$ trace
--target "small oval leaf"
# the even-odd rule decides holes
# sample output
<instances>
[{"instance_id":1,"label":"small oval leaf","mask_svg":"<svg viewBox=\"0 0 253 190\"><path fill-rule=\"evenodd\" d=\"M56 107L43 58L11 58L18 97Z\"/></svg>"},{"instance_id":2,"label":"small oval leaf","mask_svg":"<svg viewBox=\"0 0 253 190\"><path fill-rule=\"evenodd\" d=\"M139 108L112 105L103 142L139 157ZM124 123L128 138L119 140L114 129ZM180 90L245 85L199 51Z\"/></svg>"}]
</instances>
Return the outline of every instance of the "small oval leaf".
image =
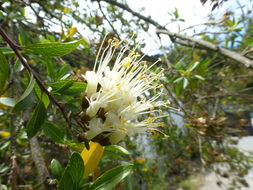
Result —
<instances>
[{"instance_id":1,"label":"small oval leaf","mask_svg":"<svg viewBox=\"0 0 253 190\"><path fill-rule=\"evenodd\" d=\"M58 180L60 180L63 172L63 169L59 161L55 159L54 158L51 162L50 167L51 165L51 170L54 177Z\"/></svg>"}]
</instances>

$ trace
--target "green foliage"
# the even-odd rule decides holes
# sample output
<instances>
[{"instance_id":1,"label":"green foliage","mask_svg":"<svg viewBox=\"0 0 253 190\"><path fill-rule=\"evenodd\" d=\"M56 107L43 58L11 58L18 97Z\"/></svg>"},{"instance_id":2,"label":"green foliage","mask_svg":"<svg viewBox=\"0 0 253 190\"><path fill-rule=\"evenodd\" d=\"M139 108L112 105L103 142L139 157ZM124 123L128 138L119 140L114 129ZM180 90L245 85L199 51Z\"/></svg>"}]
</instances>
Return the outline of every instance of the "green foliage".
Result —
<instances>
[{"instance_id":1,"label":"green foliage","mask_svg":"<svg viewBox=\"0 0 253 190\"><path fill-rule=\"evenodd\" d=\"M60 181L61 178L63 173L63 169L59 161L55 159L54 158L51 162L50 166L51 168L51 170L53 177L59 181Z\"/></svg>"},{"instance_id":2,"label":"green foliage","mask_svg":"<svg viewBox=\"0 0 253 190\"><path fill-rule=\"evenodd\" d=\"M0 97L0 104L2 104L7 106L14 107L14 106L16 103L15 99L7 97Z\"/></svg>"},{"instance_id":3,"label":"green foliage","mask_svg":"<svg viewBox=\"0 0 253 190\"><path fill-rule=\"evenodd\" d=\"M83 40L82 39L74 41L64 43L58 42L52 43L48 43L34 44L22 47L23 48L27 50L29 50L35 54L38 54L51 57L60 56L66 55L67 54L74 50L81 44Z\"/></svg>"},{"instance_id":4,"label":"green foliage","mask_svg":"<svg viewBox=\"0 0 253 190\"><path fill-rule=\"evenodd\" d=\"M7 61L3 53L2 52L1 50L0 53L0 68L1 66L0 75L0 93L2 92L5 86L7 80L9 76L10 71L8 62Z\"/></svg>"},{"instance_id":5,"label":"green foliage","mask_svg":"<svg viewBox=\"0 0 253 190\"><path fill-rule=\"evenodd\" d=\"M40 101L37 105L35 109L31 119L28 123L26 127L28 138L32 138L41 128L46 118L47 114L47 112L43 102Z\"/></svg>"},{"instance_id":6,"label":"green foliage","mask_svg":"<svg viewBox=\"0 0 253 190\"><path fill-rule=\"evenodd\" d=\"M106 146L106 150L108 151L112 151L121 153L126 155L130 155L130 152L121 146L115 145L108 145L110 146Z\"/></svg>"},{"instance_id":7,"label":"green foliage","mask_svg":"<svg viewBox=\"0 0 253 190\"><path fill-rule=\"evenodd\" d=\"M42 127L43 129L44 134L48 137L50 138L57 143L64 144L64 135L63 131L60 127L55 124L51 122L45 122Z\"/></svg>"},{"instance_id":8,"label":"green foliage","mask_svg":"<svg viewBox=\"0 0 253 190\"><path fill-rule=\"evenodd\" d=\"M73 152L66 168L65 169L59 184L59 188L60 190L67 189L71 189L76 190L80 189L82 185L82 181L84 174L84 163L79 153L75 152Z\"/></svg>"},{"instance_id":9,"label":"green foliage","mask_svg":"<svg viewBox=\"0 0 253 190\"><path fill-rule=\"evenodd\" d=\"M124 165L118 166L108 171L107 171L101 176L90 186L90 190L110 190L114 187L122 180L128 175L129 175L133 167L131 164L128 164Z\"/></svg>"},{"instance_id":10,"label":"green foliage","mask_svg":"<svg viewBox=\"0 0 253 190\"><path fill-rule=\"evenodd\" d=\"M31 76L30 79L30 81L25 91L19 99L15 105L13 109L13 112L17 112L25 109L32 103L33 89L36 81L35 80L33 76Z\"/></svg>"}]
</instances>

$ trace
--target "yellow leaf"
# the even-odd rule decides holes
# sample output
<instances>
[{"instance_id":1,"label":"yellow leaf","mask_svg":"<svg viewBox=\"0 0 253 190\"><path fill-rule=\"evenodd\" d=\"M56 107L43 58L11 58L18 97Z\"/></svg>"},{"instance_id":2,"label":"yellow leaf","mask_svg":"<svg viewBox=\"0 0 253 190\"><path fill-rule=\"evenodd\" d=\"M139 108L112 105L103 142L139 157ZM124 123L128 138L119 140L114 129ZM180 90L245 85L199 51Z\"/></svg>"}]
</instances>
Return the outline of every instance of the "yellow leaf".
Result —
<instances>
[{"instance_id":1,"label":"yellow leaf","mask_svg":"<svg viewBox=\"0 0 253 190\"><path fill-rule=\"evenodd\" d=\"M83 150L81 154L81 156L84 162L85 168L84 177L86 177L96 169L100 161L104 151L104 147L99 144L100 143L90 142L89 144L90 148L88 151L85 147Z\"/></svg>"},{"instance_id":2,"label":"yellow leaf","mask_svg":"<svg viewBox=\"0 0 253 190\"><path fill-rule=\"evenodd\" d=\"M145 162L145 158L139 157L137 157L136 160L137 163L140 164L144 164Z\"/></svg>"},{"instance_id":3,"label":"yellow leaf","mask_svg":"<svg viewBox=\"0 0 253 190\"><path fill-rule=\"evenodd\" d=\"M64 13L67 13L69 10L66 6L63 10Z\"/></svg>"},{"instance_id":4,"label":"yellow leaf","mask_svg":"<svg viewBox=\"0 0 253 190\"><path fill-rule=\"evenodd\" d=\"M10 135L10 133L5 131L0 131L0 136L4 138L8 138Z\"/></svg>"},{"instance_id":5,"label":"yellow leaf","mask_svg":"<svg viewBox=\"0 0 253 190\"><path fill-rule=\"evenodd\" d=\"M73 27L69 29L68 34L69 36L73 36L77 31L77 28L75 27Z\"/></svg>"}]
</instances>

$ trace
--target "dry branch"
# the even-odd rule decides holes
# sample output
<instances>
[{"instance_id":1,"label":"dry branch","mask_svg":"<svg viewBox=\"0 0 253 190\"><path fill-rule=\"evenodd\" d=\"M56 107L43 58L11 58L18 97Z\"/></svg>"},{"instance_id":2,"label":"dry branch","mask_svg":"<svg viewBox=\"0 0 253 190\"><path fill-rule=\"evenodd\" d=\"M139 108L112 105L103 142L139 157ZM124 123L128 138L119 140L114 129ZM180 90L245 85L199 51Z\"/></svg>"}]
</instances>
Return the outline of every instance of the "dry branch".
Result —
<instances>
[{"instance_id":1,"label":"dry branch","mask_svg":"<svg viewBox=\"0 0 253 190\"><path fill-rule=\"evenodd\" d=\"M144 16L137 12L131 9L128 5L120 3L114 0L91 0L99 2L103 1L116 6L123 9L124 10L141 19L150 24L151 24L157 28L157 32L159 35L159 33L168 35L173 43L180 43L181 45L188 46L193 46L197 48L202 48L208 49L214 51L216 51L222 55L243 64L247 67L249 67L253 68L253 61L248 58L245 56L237 52L223 48L217 45L207 41L198 39L184 35L177 33L172 32L167 29L151 18L149 17Z\"/></svg>"}]
</instances>

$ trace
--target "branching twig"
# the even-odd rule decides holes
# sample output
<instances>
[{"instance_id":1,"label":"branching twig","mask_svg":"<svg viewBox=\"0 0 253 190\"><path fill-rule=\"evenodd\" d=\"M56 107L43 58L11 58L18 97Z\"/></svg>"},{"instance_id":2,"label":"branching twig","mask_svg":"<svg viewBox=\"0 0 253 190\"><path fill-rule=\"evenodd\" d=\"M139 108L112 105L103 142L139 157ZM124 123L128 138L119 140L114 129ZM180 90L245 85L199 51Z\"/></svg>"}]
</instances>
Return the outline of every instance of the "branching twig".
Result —
<instances>
[{"instance_id":1,"label":"branching twig","mask_svg":"<svg viewBox=\"0 0 253 190\"><path fill-rule=\"evenodd\" d=\"M128 11L129 12L133 15L157 27L158 28L164 28L164 27L154 20L149 17L146 17L142 15L137 12L133 11L129 6L122 4L114 0L92 0L90 1L95 1L100 2L102 1L112 4L121 8L124 10Z\"/></svg>"},{"instance_id":2,"label":"branching twig","mask_svg":"<svg viewBox=\"0 0 253 190\"><path fill-rule=\"evenodd\" d=\"M69 126L70 128L71 126L71 124L65 110L60 104L51 94L46 88L43 83L43 82L37 74L32 68L26 61L23 57L18 50L20 47L15 44L7 35L2 29L0 26L0 34L3 38L9 45L13 50L21 62L22 64L35 79L38 85L43 92L46 93L49 98L53 104L55 104L60 110L65 119Z\"/></svg>"},{"instance_id":3,"label":"branching twig","mask_svg":"<svg viewBox=\"0 0 253 190\"><path fill-rule=\"evenodd\" d=\"M188 41L194 43L199 46L201 46L207 49L219 52L220 54L243 64L247 67L253 67L253 61L247 58L241 54L234 51L229 50L221 47L217 45L207 41L199 39L197 39L180 34L176 33L166 30L157 29L157 33L164 34L166 34L170 36L173 36L175 40L175 42L177 42L176 39L179 38L179 39Z\"/></svg>"},{"instance_id":4,"label":"branching twig","mask_svg":"<svg viewBox=\"0 0 253 190\"><path fill-rule=\"evenodd\" d=\"M157 33L160 33L168 35L172 41L172 42L177 43L181 43L179 44L188 46L188 42L191 45L196 44L195 48L201 47L207 49L208 49L219 52L220 54L236 61L243 64L247 67L252 67L253 69L253 61L249 59L241 54L234 51L223 48L217 45L207 41L197 39L180 34L172 32L167 29L154 20L149 17L146 17L133 10L128 6L124 4L118 2L114 0L91 0L94 1L99 1L97 2L103 1L111 4L121 8L126 11L150 24L154 25L157 29ZM183 42L187 40L187 43ZM176 40L179 39L181 40Z\"/></svg>"},{"instance_id":5,"label":"branching twig","mask_svg":"<svg viewBox=\"0 0 253 190\"><path fill-rule=\"evenodd\" d=\"M111 22L110 21L105 14L99 1L98 0L99 9L103 16L106 20L112 29L115 34L116 36L117 34L117 38L120 39L120 37L118 33Z\"/></svg>"}]
</instances>

